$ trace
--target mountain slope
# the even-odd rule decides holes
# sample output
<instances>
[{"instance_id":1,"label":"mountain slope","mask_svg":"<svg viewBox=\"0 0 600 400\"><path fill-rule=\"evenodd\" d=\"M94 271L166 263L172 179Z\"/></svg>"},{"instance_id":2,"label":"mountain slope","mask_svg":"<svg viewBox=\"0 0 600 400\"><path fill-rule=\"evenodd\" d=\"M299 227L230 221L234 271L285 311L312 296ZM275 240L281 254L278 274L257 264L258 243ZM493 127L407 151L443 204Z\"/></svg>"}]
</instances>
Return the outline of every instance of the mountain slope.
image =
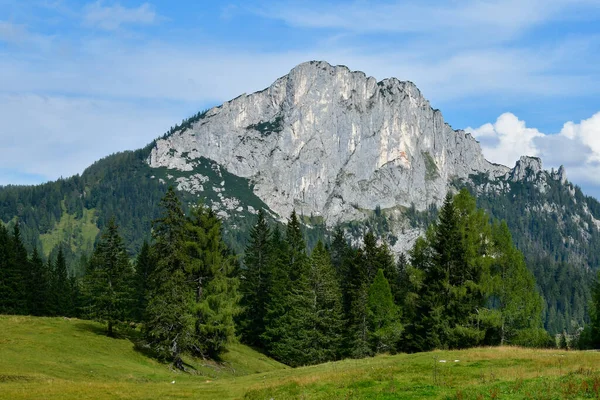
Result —
<instances>
[{"instance_id":1,"label":"mountain slope","mask_svg":"<svg viewBox=\"0 0 600 400\"><path fill-rule=\"evenodd\" d=\"M182 129L156 142L149 159L150 167L165 167L172 170L193 171L200 157L213 159L234 175L251 179L255 192L277 215L288 216L294 208L307 215L322 215L330 224L364 217L363 209L370 210L415 204L420 211L432 203L440 204L445 196L450 177L464 178L473 173L487 172L494 176L504 175L509 169L486 161L477 142L463 131L455 131L444 122L440 112L431 108L414 84L390 78L379 82L361 72L353 72L342 66L335 67L323 62L308 62L298 66L265 90L249 95L243 95L208 111L188 129Z\"/></svg>"},{"instance_id":2,"label":"mountain slope","mask_svg":"<svg viewBox=\"0 0 600 400\"><path fill-rule=\"evenodd\" d=\"M265 208L273 220L284 220L294 208L304 217L306 235L312 243L340 222L349 238L357 244L366 230L372 230L398 253L407 250L428 225L447 192L468 187L491 216L507 220L517 246L522 250L546 300L546 325L554 332L585 322L591 275L600 262L600 204L567 181L564 169L544 171L538 158L522 157L512 169L486 161L476 140L461 130L453 130L412 83L389 79L378 81L359 72L321 62L307 62L296 67L265 90L233 99L218 107L196 114L144 149L112 155L95 163L81 175L37 186L11 186L0 188L0 220L11 225L18 219L30 247L37 247L48 255L52 243L64 242L71 251L72 268L76 270L76 260L84 253L94 233L93 224L101 229L112 215L116 218L132 256L136 253L144 239L148 239L152 220L159 215L158 203L169 184L179 188L185 207L202 200L224 219L225 238L237 253L242 252L257 209Z\"/></svg>"}]
</instances>

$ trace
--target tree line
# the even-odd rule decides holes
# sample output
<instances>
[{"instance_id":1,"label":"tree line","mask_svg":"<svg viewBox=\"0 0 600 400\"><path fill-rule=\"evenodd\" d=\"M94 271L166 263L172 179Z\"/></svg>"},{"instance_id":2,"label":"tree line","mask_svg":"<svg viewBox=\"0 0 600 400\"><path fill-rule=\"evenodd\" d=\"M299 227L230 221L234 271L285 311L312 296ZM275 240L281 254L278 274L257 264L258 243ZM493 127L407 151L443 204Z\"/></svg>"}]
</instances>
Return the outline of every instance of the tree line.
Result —
<instances>
[{"instance_id":1,"label":"tree line","mask_svg":"<svg viewBox=\"0 0 600 400\"><path fill-rule=\"evenodd\" d=\"M297 217L293 212L283 233L278 227L270 228L262 212L251 232L240 277L243 313L239 319L239 330L244 341L265 350L271 356L290 365L303 365L350 357L364 357L383 352L427 351L436 348L464 348L476 346L509 344L541 347L550 345L554 341L542 327L542 300L536 289L534 278L526 267L522 254L514 247L510 233L505 223L490 220L484 212L476 207L474 198L465 190L453 197L448 195L440 211L438 219L408 253L395 260L386 243L379 243L371 232L365 233L361 247L349 244L342 230L337 229L328 247L319 242L309 256Z\"/></svg>"},{"instance_id":2,"label":"tree line","mask_svg":"<svg viewBox=\"0 0 600 400\"><path fill-rule=\"evenodd\" d=\"M69 277L62 250L54 261L44 263L35 250L28 256L20 236L18 223L11 234L0 225L0 313L73 316L98 320L106 324L107 334L113 336L122 322L139 322L144 345L158 357L184 370L183 354L217 359L229 342L238 339L291 366L307 365L350 357L357 358L383 353L426 351L437 348L464 348L483 345L553 346L555 341L542 327L542 300L521 253L516 249L506 223L491 220L466 190L446 198L437 219L407 253L395 259L388 245L367 231L361 243L351 243L339 227L326 244L320 241L309 251L299 218L294 211L284 226L269 224L262 210L250 232L243 259L238 259L223 242L221 220L208 208L200 204L186 215L175 191L171 187L161 201L161 214L152 224L151 243L145 242L133 263L114 219L108 221L81 278ZM591 344L600 331L600 318L593 312L591 326L582 336ZM600 305L600 286L594 297Z\"/></svg>"}]
</instances>

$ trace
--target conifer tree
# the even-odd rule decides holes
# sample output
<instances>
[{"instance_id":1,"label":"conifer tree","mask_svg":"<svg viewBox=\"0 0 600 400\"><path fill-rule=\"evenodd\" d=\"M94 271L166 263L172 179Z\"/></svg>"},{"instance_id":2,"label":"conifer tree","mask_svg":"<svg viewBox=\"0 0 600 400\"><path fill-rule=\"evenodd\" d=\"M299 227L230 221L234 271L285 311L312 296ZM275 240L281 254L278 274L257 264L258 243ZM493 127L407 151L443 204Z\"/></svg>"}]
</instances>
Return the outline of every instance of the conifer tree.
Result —
<instances>
[{"instance_id":1,"label":"conifer tree","mask_svg":"<svg viewBox=\"0 0 600 400\"><path fill-rule=\"evenodd\" d=\"M49 315L48 304L50 300L49 296L50 292L50 272L38 253L37 248L34 248L29 262L30 268L28 291L29 295L29 311L31 315L38 316L42 316Z\"/></svg>"},{"instance_id":2,"label":"conifer tree","mask_svg":"<svg viewBox=\"0 0 600 400\"><path fill-rule=\"evenodd\" d=\"M145 314L144 333L147 341L153 350L161 357L172 361L176 368L183 369L182 353L188 349L193 342L196 328L193 309L194 293L185 273L184 266L185 256L183 246L185 225L186 221L179 199L171 186L161 201L162 216L153 223L153 239L152 256L155 261L155 268L152 272L148 303Z\"/></svg>"},{"instance_id":3,"label":"conifer tree","mask_svg":"<svg viewBox=\"0 0 600 400\"><path fill-rule=\"evenodd\" d=\"M191 349L200 356L217 357L224 349L226 344L232 340L235 334L234 319L239 313L239 296L238 292L239 280L233 276L235 261L229 254L221 236L221 222L213 211L200 204L193 211L185 226L185 271L194 293L194 299L192 306L196 323L195 337Z\"/></svg>"},{"instance_id":4,"label":"conifer tree","mask_svg":"<svg viewBox=\"0 0 600 400\"><path fill-rule=\"evenodd\" d=\"M243 309L243 315L241 319L240 328L244 341L250 345L262 347L261 335L265 332L265 319L271 280L270 273L270 267L272 251L271 246L271 231L266 221L264 211L260 209L257 221L250 232L249 244L246 248L244 263L245 267L242 274L240 290L242 297L241 305Z\"/></svg>"},{"instance_id":5,"label":"conifer tree","mask_svg":"<svg viewBox=\"0 0 600 400\"><path fill-rule=\"evenodd\" d=\"M310 338L308 349L310 363L321 363L336 359L341 353L343 326L343 318L341 302L341 292L335 271L330 261L330 256L320 240L316 246L310 258L309 281L309 294L311 302L311 309L308 316L312 324L307 327Z\"/></svg>"},{"instance_id":6,"label":"conifer tree","mask_svg":"<svg viewBox=\"0 0 600 400\"><path fill-rule=\"evenodd\" d=\"M14 226L13 235L10 235L7 229L0 223L0 313L13 314L26 314L28 304L26 294L26 280L29 265L28 264L27 255L22 242L18 223Z\"/></svg>"},{"instance_id":7,"label":"conifer tree","mask_svg":"<svg viewBox=\"0 0 600 400\"><path fill-rule=\"evenodd\" d=\"M349 269L349 287L350 307L348 317L348 328L346 341L349 355L355 358L360 358L371 355L371 349L369 341L370 333L370 328L368 318L368 290L370 286L369 272L365 265L365 258L363 250L359 249L355 253Z\"/></svg>"},{"instance_id":8,"label":"conifer tree","mask_svg":"<svg viewBox=\"0 0 600 400\"><path fill-rule=\"evenodd\" d=\"M107 336L114 336L114 326L118 323L130 318L134 303L133 270L129 261L125 246L113 217L111 218L100 239L90 260L87 273L84 279L84 290L87 301L87 314L90 318L107 324Z\"/></svg>"},{"instance_id":9,"label":"conifer tree","mask_svg":"<svg viewBox=\"0 0 600 400\"><path fill-rule=\"evenodd\" d=\"M294 209L287 223L285 241L286 241L288 269L291 281L294 282L307 272L307 264L306 245L300 225L300 222Z\"/></svg>"},{"instance_id":10,"label":"conifer tree","mask_svg":"<svg viewBox=\"0 0 600 400\"><path fill-rule=\"evenodd\" d=\"M381 267L381 256L379 248L375 237L372 231L368 231L363 238L363 249L364 267L366 270L366 279L368 280L367 285L371 284L377 272Z\"/></svg>"},{"instance_id":11,"label":"conifer tree","mask_svg":"<svg viewBox=\"0 0 600 400\"><path fill-rule=\"evenodd\" d=\"M67 268L66 260L62 245L59 245L57 256L52 268L51 301L53 308L53 314L59 316L71 316L72 308L72 295Z\"/></svg>"},{"instance_id":12,"label":"conifer tree","mask_svg":"<svg viewBox=\"0 0 600 400\"><path fill-rule=\"evenodd\" d=\"M539 330L542 326L541 316L542 306L541 298L536 289L534 277L526 267L522 254L514 247L508 225L504 221L493 226L493 244L492 271L494 275L492 292L496 308L500 315L500 346L507 343L525 345L525 343L518 343L519 337L528 330Z\"/></svg>"},{"instance_id":13,"label":"conifer tree","mask_svg":"<svg viewBox=\"0 0 600 400\"><path fill-rule=\"evenodd\" d=\"M370 329L370 337L371 347L375 353L390 352L394 353L401 335L403 328L400 322L400 313L398 307L394 304L393 297L389 283L384 274L383 270L379 269L372 284L369 289L368 296L368 313Z\"/></svg>"},{"instance_id":14,"label":"conifer tree","mask_svg":"<svg viewBox=\"0 0 600 400\"><path fill-rule=\"evenodd\" d=\"M148 293L150 289L150 279L153 269L153 263L150 246L147 241L144 241L135 262L135 308L133 314L134 320L142 322L143 320L148 301Z\"/></svg>"},{"instance_id":15,"label":"conifer tree","mask_svg":"<svg viewBox=\"0 0 600 400\"><path fill-rule=\"evenodd\" d=\"M269 352L275 358L289 365L298 366L310 363L310 357L307 352L311 338L308 331L311 308L310 291L308 277L308 265L306 253L306 247L297 216L294 210L288 221L285 238L282 242L277 229L273 236L274 246L280 246L281 251L274 251L272 271L272 284L266 318L265 329L263 336Z\"/></svg>"},{"instance_id":16,"label":"conifer tree","mask_svg":"<svg viewBox=\"0 0 600 400\"><path fill-rule=\"evenodd\" d=\"M600 271L597 271L595 280L592 285L591 293L590 316L590 323L584 332L585 335L586 347L595 348L600 348Z\"/></svg>"},{"instance_id":17,"label":"conifer tree","mask_svg":"<svg viewBox=\"0 0 600 400\"><path fill-rule=\"evenodd\" d=\"M290 307L289 302L289 292L291 287L290 270L289 271L287 244L278 226L276 226L271 237L270 245L272 252L268 265L270 280L269 290L267 298L266 311L264 320L265 330L261 337L261 341L271 356L275 354L275 345L280 342L287 328L279 322L286 317Z\"/></svg>"}]
</instances>

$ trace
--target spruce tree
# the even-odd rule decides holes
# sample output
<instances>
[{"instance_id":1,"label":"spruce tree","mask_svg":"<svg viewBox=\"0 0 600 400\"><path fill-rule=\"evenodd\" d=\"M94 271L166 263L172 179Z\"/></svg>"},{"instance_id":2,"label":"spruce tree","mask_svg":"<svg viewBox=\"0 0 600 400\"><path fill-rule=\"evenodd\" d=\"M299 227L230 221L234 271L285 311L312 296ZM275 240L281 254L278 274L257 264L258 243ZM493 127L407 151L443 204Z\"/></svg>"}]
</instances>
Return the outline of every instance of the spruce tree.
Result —
<instances>
[{"instance_id":1,"label":"spruce tree","mask_svg":"<svg viewBox=\"0 0 600 400\"><path fill-rule=\"evenodd\" d=\"M368 296L368 313L370 329L370 341L372 350L376 353L389 352L395 353L403 328L400 322L400 313L398 307L394 304L393 297L389 283L384 274L383 270L379 269L369 289Z\"/></svg>"},{"instance_id":2,"label":"spruce tree","mask_svg":"<svg viewBox=\"0 0 600 400\"><path fill-rule=\"evenodd\" d=\"M114 336L114 327L117 323L122 322L131 317L134 302L133 269L129 261L125 246L113 217L111 218L94 251L89 263L88 270L84 280L84 292L87 299L87 314L90 318L107 324L107 333L110 337Z\"/></svg>"},{"instance_id":3,"label":"spruce tree","mask_svg":"<svg viewBox=\"0 0 600 400\"><path fill-rule=\"evenodd\" d=\"M268 273L270 277L270 283L267 297L266 312L264 320L265 330L260 339L270 355L276 354L275 345L279 343L286 332L287 327L280 323L283 318L285 318L290 308L289 299L289 292L292 284L290 277L289 265L287 261L288 255L287 244L278 226L276 226L271 237L270 246L272 253L268 265Z\"/></svg>"},{"instance_id":4,"label":"spruce tree","mask_svg":"<svg viewBox=\"0 0 600 400\"><path fill-rule=\"evenodd\" d=\"M59 245L56 259L54 263L53 262L51 285L51 295L52 311L54 315L61 316L71 316L72 308L72 293L69 281L69 277L67 269L66 259L64 255L63 246Z\"/></svg>"},{"instance_id":5,"label":"spruce tree","mask_svg":"<svg viewBox=\"0 0 600 400\"><path fill-rule=\"evenodd\" d=\"M349 265L349 291L350 307L348 313L348 328L346 338L348 353L351 357L360 358L371 355L372 351L369 342L370 332L370 328L368 320L368 290L370 286L369 272L365 265L365 258L363 250L360 249L354 253L353 261Z\"/></svg>"},{"instance_id":6,"label":"spruce tree","mask_svg":"<svg viewBox=\"0 0 600 400\"><path fill-rule=\"evenodd\" d=\"M244 309L240 324L240 328L243 339L248 344L259 347L263 347L261 336L265 330L265 319L271 280L270 267L272 253L271 244L271 231L265 219L264 211L260 209L256 224L251 228L249 242L246 248L244 262L244 268L241 275L240 290L242 297L241 305Z\"/></svg>"},{"instance_id":7,"label":"spruce tree","mask_svg":"<svg viewBox=\"0 0 600 400\"><path fill-rule=\"evenodd\" d=\"M193 308L194 293L185 273L184 266L185 255L183 246L186 220L179 199L171 186L161 201L162 214L160 218L154 221L152 234L154 241L152 248L152 257L155 261L155 269L151 272L149 298L145 314L144 334L147 342L159 357L172 361L176 368L183 369L182 353L189 349L194 340L196 327Z\"/></svg>"},{"instance_id":8,"label":"spruce tree","mask_svg":"<svg viewBox=\"0 0 600 400\"><path fill-rule=\"evenodd\" d=\"M525 345L525 343L518 343L519 337L529 331L541 329L542 325L541 317L542 305L542 300L536 289L533 274L527 269L522 254L514 247L508 225L504 221L493 226L493 243L492 272L494 276L492 294L495 302L494 306L500 315L500 325L499 329L500 345L509 344Z\"/></svg>"},{"instance_id":9,"label":"spruce tree","mask_svg":"<svg viewBox=\"0 0 600 400\"><path fill-rule=\"evenodd\" d=\"M49 315L48 303L50 300L50 272L38 253L37 248L34 248L29 262L30 268L30 272L28 289L29 297L29 311L31 315L38 316L42 316Z\"/></svg>"},{"instance_id":10,"label":"spruce tree","mask_svg":"<svg viewBox=\"0 0 600 400\"><path fill-rule=\"evenodd\" d=\"M139 322L143 321L148 301L148 294L150 287L150 279L153 269L153 263L150 246L147 241L144 241L135 262L135 303L133 315L134 320Z\"/></svg>"},{"instance_id":11,"label":"spruce tree","mask_svg":"<svg viewBox=\"0 0 600 400\"><path fill-rule=\"evenodd\" d=\"M321 363L333 360L339 357L341 353L343 326L343 318L341 300L341 292L335 271L330 261L330 256L320 240L316 246L310 258L309 274L308 278L309 284L309 299L311 303L311 308L308 317L311 322L307 328L310 341L306 350L310 363Z\"/></svg>"},{"instance_id":12,"label":"spruce tree","mask_svg":"<svg viewBox=\"0 0 600 400\"><path fill-rule=\"evenodd\" d=\"M297 366L311 363L311 356L307 354L311 339L309 333L311 305L308 275L308 260L306 254L306 247L297 214L293 211L288 221L285 239L281 240L278 230L273 233L273 253L271 270L272 282L265 322L265 332L262 336L269 352L273 357L289 365Z\"/></svg>"},{"instance_id":13,"label":"spruce tree","mask_svg":"<svg viewBox=\"0 0 600 400\"><path fill-rule=\"evenodd\" d=\"M194 298L192 306L196 323L195 335L192 345L192 350L198 355L216 358L224 349L226 344L232 341L235 334L234 319L239 313L239 296L238 291L239 281L233 274L235 261L229 253L221 236L221 222L213 211L200 204L193 211L185 226L185 272L192 287Z\"/></svg>"}]
</instances>

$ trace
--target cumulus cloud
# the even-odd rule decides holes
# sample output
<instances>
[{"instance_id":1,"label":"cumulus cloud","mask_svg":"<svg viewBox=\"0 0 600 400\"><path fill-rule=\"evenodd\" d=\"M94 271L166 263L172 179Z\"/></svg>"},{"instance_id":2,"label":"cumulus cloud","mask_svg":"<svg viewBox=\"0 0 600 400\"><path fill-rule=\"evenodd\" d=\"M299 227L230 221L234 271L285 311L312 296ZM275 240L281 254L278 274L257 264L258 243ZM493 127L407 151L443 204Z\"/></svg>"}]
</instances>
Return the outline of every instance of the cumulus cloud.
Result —
<instances>
[{"instance_id":1,"label":"cumulus cloud","mask_svg":"<svg viewBox=\"0 0 600 400\"><path fill-rule=\"evenodd\" d=\"M122 25L133 24L139 24L146 25L154 23L157 19L157 15L153 8L147 2L136 8L129 8L116 4L112 6L106 6L100 1L86 5L83 18L85 26L95 27L106 30L118 30Z\"/></svg>"},{"instance_id":2,"label":"cumulus cloud","mask_svg":"<svg viewBox=\"0 0 600 400\"><path fill-rule=\"evenodd\" d=\"M512 165L522 155L536 156L540 153L534 143L534 139L545 135L536 129L526 127L525 122L520 120L512 113L503 113L493 124L489 123L485 124L478 128L473 128L469 127L464 130L470 133L476 138L479 139L485 155L490 161L506 165Z\"/></svg>"},{"instance_id":3,"label":"cumulus cloud","mask_svg":"<svg viewBox=\"0 0 600 400\"><path fill-rule=\"evenodd\" d=\"M600 111L591 117L577 123L572 121L566 122L558 133L550 134L543 133L536 129L527 127L525 121L519 120L513 113L504 113L493 123L488 123L476 128L466 127L465 131L469 132L479 140L484 154L488 160L508 166L512 166L521 155L540 156L547 167L565 166L569 175L572 180L596 185L600 184Z\"/></svg>"}]
</instances>

